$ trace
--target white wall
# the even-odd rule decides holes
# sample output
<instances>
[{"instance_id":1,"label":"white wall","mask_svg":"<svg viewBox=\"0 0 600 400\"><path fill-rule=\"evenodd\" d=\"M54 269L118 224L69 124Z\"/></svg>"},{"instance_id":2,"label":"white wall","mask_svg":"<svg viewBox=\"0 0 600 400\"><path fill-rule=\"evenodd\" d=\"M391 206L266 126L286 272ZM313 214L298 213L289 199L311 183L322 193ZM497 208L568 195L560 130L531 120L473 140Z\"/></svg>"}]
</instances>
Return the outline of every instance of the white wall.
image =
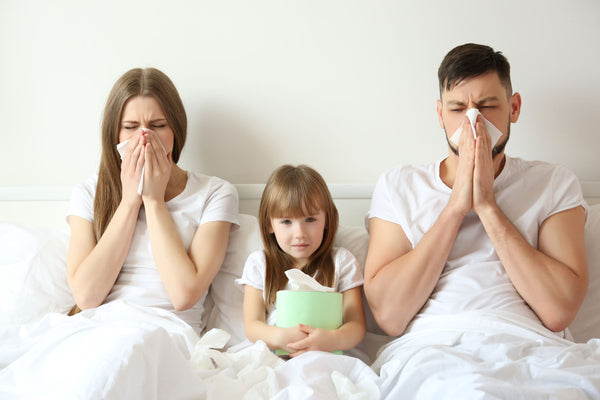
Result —
<instances>
[{"instance_id":1,"label":"white wall","mask_svg":"<svg viewBox=\"0 0 600 400\"><path fill-rule=\"evenodd\" d=\"M330 183L374 183L380 173L397 163L419 163L438 159L448 152L434 111L437 92L437 68L445 53L456 45L470 41L488 44L506 54L512 66L513 87L524 97L521 118L513 128L507 154L562 163L574 170L581 180L600 181L598 96L600 92L600 2L596 0L479 2L462 0L431 2L322 0L182 1L98 1L66 0L46 1L0 0L0 186L41 185L75 185L97 169L99 158L99 127L103 106L112 84L125 70L138 66L157 66L169 75L179 89L189 116L189 140L180 161L181 167L223 177L233 183L263 183L274 168L284 163L306 163L318 169Z\"/></svg>"}]
</instances>

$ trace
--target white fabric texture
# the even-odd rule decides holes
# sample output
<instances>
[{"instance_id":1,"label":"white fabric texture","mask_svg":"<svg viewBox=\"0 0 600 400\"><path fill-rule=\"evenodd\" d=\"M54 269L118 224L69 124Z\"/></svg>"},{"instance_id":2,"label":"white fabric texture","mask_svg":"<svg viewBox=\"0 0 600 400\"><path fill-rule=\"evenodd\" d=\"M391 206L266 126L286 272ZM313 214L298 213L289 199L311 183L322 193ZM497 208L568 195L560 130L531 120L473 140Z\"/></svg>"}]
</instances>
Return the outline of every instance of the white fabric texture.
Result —
<instances>
[{"instance_id":1,"label":"white fabric texture","mask_svg":"<svg viewBox=\"0 0 600 400\"><path fill-rule=\"evenodd\" d=\"M139 305L157 307L174 312L200 332L202 328L203 305L206 293L196 305L186 311L175 311L158 272L153 256L146 220L145 211L143 205L139 213L129 252L116 282L104 303L119 299L125 300ZM222 179L195 173L188 173L187 183L182 193L165 203L187 252L198 227L202 224L213 221L227 221L233 224L232 229L238 229L238 197L235 187ZM67 216L75 215L93 222L93 204L98 174L94 174L84 184L76 186L72 193Z\"/></svg>"},{"instance_id":2,"label":"white fabric texture","mask_svg":"<svg viewBox=\"0 0 600 400\"><path fill-rule=\"evenodd\" d=\"M432 316L425 327L419 331L405 334L384 347L372 368L379 373L378 386L381 391L381 397L387 399L405 398L432 399L512 399L535 400L559 399L564 400L600 398L600 339L594 339L585 344L579 344L560 338L532 321L510 313L474 311L460 314Z\"/></svg>"},{"instance_id":3,"label":"white fabric texture","mask_svg":"<svg viewBox=\"0 0 600 400\"><path fill-rule=\"evenodd\" d=\"M498 310L510 312L530 319L541 325L540 321L514 288L477 215L472 210L464 219L439 281L429 299L407 328L407 333L418 329L421 319L427 316L455 314L471 310ZM497 204L531 245L537 247L538 228L545 219L556 213L579 206L586 208L579 183L574 174L565 168L537 161L527 161L507 156L504 168L493 184ZM414 248L434 223L448 202L451 191L439 178L439 162L421 166L398 166L383 174L376 185L368 218L377 217L400 225Z\"/></svg>"},{"instance_id":4,"label":"white fabric texture","mask_svg":"<svg viewBox=\"0 0 600 400\"><path fill-rule=\"evenodd\" d=\"M352 253L346 249L341 247L333 247L332 253L335 269L334 282L333 287L336 292L342 292L363 285L363 278L361 269ZM263 291L263 298L264 300L265 275L266 263L264 250L258 250L251 254L245 264L242 277L235 282L239 285L249 285L255 288ZM271 325L275 325L276 317L276 310L274 305L271 305L268 310L266 322ZM292 290L289 281L283 290Z\"/></svg>"}]
</instances>

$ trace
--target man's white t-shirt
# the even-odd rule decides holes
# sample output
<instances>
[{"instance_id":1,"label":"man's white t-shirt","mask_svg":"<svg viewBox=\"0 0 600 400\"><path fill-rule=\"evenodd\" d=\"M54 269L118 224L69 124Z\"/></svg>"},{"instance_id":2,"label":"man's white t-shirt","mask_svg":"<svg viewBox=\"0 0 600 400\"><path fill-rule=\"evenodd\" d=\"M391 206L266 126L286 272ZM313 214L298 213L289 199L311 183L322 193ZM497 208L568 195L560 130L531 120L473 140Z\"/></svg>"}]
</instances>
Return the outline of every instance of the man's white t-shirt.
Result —
<instances>
[{"instance_id":1,"label":"man's white t-shirt","mask_svg":"<svg viewBox=\"0 0 600 400\"><path fill-rule=\"evenodd\" d=\"M342 293L347 290L363 285L363 275L359 265L356 259L350 251L341 247L334 247L332 250L332 255L335 268L334 282L333 287L336 292ZM248 285L263 291L263 299L265 299L264 290L265 285L266 263L264 250L257 250L249 255L244 267L243 273L241 278L236 280L237 285ZM276 310L274 305L271 305L268 311L266 321L268 325L275 325L276 321ZM289 282L283 290L291 290Z\"/></svg>"},{"instance_id":2,"label":"man's white t-shirt","mask_svg":"<svg viewBox=\"0 0 600 400\"><path fill-rule=\"evenodd\" d=\"M116 282L104 302L122 299L139 305L157 307L172 311L199 332L203 324L201 320L206 293L197 304L185 311L175 311L158 272L152 251L146 220L145 209L141 206L129 251ZM188 172L186 185L182 193L167 202L166 205L187 252L197 229L201 224L213 221L224 221L233 223L232 230L238 229L238 195L234 186L219 178ZM91 222L94 220L93 207L98 175L94 174L84 183L77 186L73 189L67 215L67 221L71 215L79 216Z\"/></svg>"},{"instance_id":3,"label":"man's white t-shirt","mask_svg":"<svg viewBox=\"0 0 600 400\"><path fill-rule=\"evenodd\" d=\"M418 329L419 319L429 315L445 315L474 310L499 310L514 313L542 324L515 289L477 215L472 210L464 219L439 280L429 299L413 320L406 332ZM494 190L496 201L502 211L531 245L537 249L539 228L544 221L553 214L580 206L587 210L579 183L575 175L564 167L538 161L527 161L507 156L505 166L494 182ZM374 190L371 207L366 218L378 218L399 224L414 248L434 224L449 201L451 189L442 182L439 173L441 160L432 164L397 166L382 174Z\"/></svg>"}]
</instances>

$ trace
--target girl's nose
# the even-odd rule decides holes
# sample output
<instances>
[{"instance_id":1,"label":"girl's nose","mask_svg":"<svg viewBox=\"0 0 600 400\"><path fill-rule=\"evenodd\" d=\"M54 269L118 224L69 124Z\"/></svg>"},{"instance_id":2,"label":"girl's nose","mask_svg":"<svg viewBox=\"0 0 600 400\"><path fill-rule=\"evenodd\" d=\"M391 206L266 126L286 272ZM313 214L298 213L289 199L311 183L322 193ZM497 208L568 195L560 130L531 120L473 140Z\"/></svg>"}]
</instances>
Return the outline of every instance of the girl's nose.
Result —
<instances>
[{"instance_id":1,"label":"girl's nose","mask_svg":"<svg viewBox=\"0 0 600 400\"><path fill-rule=\"evenodd\" d=\"M299 224L296 229L295 232L295 236L299 238L301 238L305 236L304 226L303 228L303 226Z\"/></svg>"}]
</instances>

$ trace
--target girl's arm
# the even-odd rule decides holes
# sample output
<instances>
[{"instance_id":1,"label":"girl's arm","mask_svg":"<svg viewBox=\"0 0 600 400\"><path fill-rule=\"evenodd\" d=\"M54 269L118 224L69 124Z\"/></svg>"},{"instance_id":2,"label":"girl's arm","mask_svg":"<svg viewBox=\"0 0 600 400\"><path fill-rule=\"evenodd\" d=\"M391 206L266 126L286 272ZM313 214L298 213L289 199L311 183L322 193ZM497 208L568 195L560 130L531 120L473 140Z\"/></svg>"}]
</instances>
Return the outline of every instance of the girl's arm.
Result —
<instances>
[{"instance_id":1,"label":"girl's arm","mask_svg":"<svg viewBox=\"0 0 600 400\"><path fill-rule=\"evenodd\" d=\"M244 322L246 335L250 341L255 342L261 339L271 349L283 349L289 352L288 343L295 342L307 337L307 334L300 331L299 327L284 328L268 325L265 321L266 310L263 298L263 291L249 285L245 285L244 292L244 302L243 306Z\"/></svg>"},{"instance_id":2,"label":"girl's arm","mask_svg":"<svg viewBox=\"0 0 600 400\"><path fill-rule=\"evenodd\" d=\"M292 358L307 351L314 350L318 350L330 352L336 350L347 350L352 348L359 344L365 336L366 330L366 325L363 307L362 295L360 287L356 287L343 292L343 323L341 327L335 330L328 330L302 325L299 326L300 330L308 335L307 337L299 341L293 343L289 343L288 347L294 351L289 353Z\"/></svg>"}]
</instances>

